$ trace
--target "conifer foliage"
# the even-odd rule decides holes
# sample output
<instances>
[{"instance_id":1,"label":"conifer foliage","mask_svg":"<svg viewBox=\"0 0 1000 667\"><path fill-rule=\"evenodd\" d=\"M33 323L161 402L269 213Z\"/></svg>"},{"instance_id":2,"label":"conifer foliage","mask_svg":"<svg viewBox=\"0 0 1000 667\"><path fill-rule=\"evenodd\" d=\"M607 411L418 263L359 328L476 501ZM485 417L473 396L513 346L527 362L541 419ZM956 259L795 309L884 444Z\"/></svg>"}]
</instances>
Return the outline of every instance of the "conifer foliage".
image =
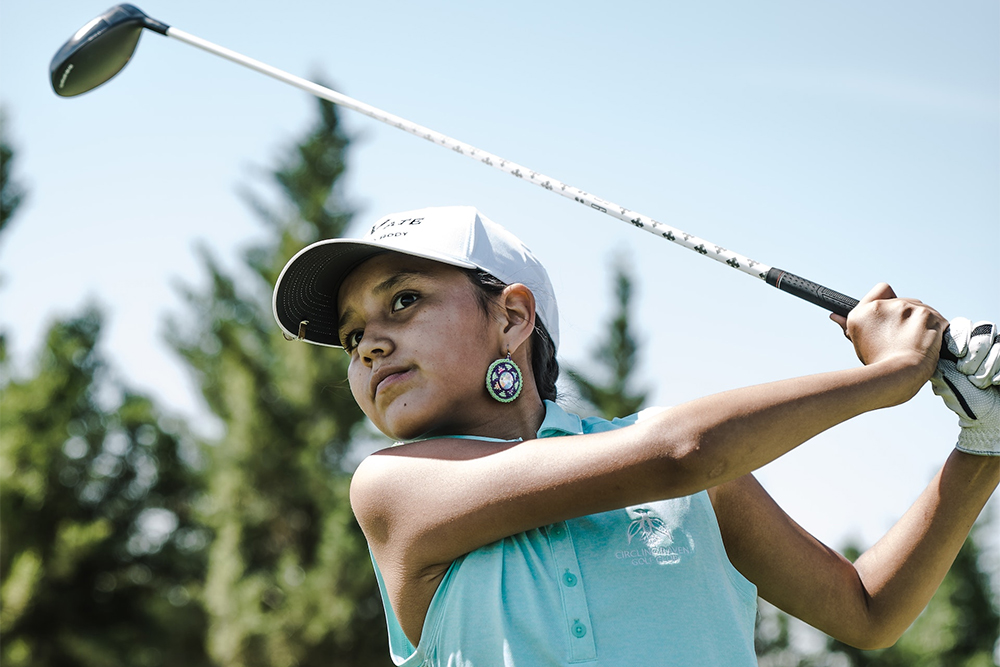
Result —
<instances>
[{"instance_id":1,"label":"conifer foliage","mask_svg":"<svg viewBox=\"0 0 1000 667\"><path fill-rule=\"evenodd\" d=\"M102 666L209 665L204 652L205 617L199 604L209 534L197 521L195 508L201 497L197 448L179 423L164 416L147 397L138 394L113 377L97 348L102 326L101 312L91 307L51 323L34 363L18 373L7 355L5 336L0 332L0 620L0 662L7 667L65 665ZM26 191L13 178L14 150L7 141L5 122L0 143L2 162L0 231L5 232Z\"/></svg>"},{"instance_id":2,"label":"conifer foliage","mask_svg":"<svg viewBox=\"0 0 1000 667\"><path fill-rule=\"evenodd\" d=\"M291 150L274 176L281 203L268 207L256 194L245 195L266 224L267 238L245 255L249 279L228 274L208 252L202 252L209 279L208 289L185 288L188 327L171 326L170 341L194 372L207 405L224 426L224 435L210 446L212 457L207 482L210 502L204 519L216 536L210 549L204 601L210 620L208 650L215 662L227 665L374 665L388 661L381 606L365 541L353 517L348 498L349 476L342 463L363 416L354 402L346 382L347 357L336 350L285 340L271 317L270 292L286 260L312 240L342 236L352 216L339 197L338 180L344 172L347 141L333 105L321 101L319 123Z\"/></svg>"},{"instance_id":3,"label":"conifer foliage","mask_svg":"<svg viewBox=\"0 0 1000 667\"><path fill-rule=\"evenodd\" d=\"M569 378L582 398L592 405L599 415L607 419L627 416L639 410L646 399L646 392L634 389L634 373L638 355L638 344L629 321L633 282L623 259L619 257L614 264L614 274L615 308L606 333L595 346L592 356L596 373L592 369L585 372L579 367L567 368Z\"/></svg>"},{"instance_id":4,"label":"conifer foliage","mask_svg":"<svg viewBox=\"0 0 1000 667\"><path fill-rule=\"evenodd\" d=\"M8 140L7 133L8 122L5 110L0 108L0 232L4 229L16 210L22 202L26 193L24 187L17 182L12 173L15 154L15 150Z\"/></svg>"},{"instance_id":5,"label":"conifer foliage","mask_svg":"<svg viewBox=\"0 0 1000 667\"><path fill-rule=\"evenodd\" d=\"M102 322L98 310L86 309L81 315L53 323L33 372L25 379L11 379L5 366L0 417L0 506L3 516L0 532L0 631L3 635L2 664L14 665L208 665L203 649L205 617L197 603L204 571L204 548L210 536L197 522L195 508L202 494L197 475L197 450L178 425L160 415L149 399L121 387L104 374L105 364L96 349Z\"/></svg>"}]
</instances>

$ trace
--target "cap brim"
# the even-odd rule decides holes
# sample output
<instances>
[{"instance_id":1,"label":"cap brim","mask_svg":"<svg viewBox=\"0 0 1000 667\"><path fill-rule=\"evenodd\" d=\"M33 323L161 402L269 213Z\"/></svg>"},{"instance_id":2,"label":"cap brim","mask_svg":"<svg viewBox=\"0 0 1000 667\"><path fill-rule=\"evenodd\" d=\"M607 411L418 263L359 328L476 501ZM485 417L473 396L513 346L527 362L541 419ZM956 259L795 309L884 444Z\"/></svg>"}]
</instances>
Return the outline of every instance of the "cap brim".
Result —
<instances>
[{"instance_id":1,"label":"cap brim","mask_svg":"<svg viewBox=\"0 0 1000 667\"><path fill-rule=\"evenodd\" d=\"M405 252L387 245L350 239L328 239L308 246L295 255L286 265L279 276L274 289L272 305L275 318L286 337L299 338L318 345L339 347L337 296L342 282L353 269L366 260L378 254L392 252L425 258L464 268L478 268L475 264L437 253Z\"/></svg>"}]
</instances>

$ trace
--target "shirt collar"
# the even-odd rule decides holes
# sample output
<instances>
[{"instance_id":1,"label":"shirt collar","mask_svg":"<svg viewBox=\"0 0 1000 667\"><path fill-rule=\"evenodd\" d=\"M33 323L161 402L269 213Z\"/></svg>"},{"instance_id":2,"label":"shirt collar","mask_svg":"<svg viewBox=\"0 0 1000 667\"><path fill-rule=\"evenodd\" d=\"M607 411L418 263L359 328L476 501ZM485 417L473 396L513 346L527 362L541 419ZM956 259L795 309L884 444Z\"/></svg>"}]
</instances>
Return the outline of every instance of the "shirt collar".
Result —
<instances>
[{"instance_id":1,"label":"shirt collar","mask_svg":"<svg viewBox=\"0 0 1000 667\"><path fill-rule=\"evenodd\" d=\"M537 433L537 437L542 438L569 435L581 435L583 431L583 425L580 417L564 410L554 402L548 400L544 400L546 411L544 419Z\"/></svg>"}]
</instances>

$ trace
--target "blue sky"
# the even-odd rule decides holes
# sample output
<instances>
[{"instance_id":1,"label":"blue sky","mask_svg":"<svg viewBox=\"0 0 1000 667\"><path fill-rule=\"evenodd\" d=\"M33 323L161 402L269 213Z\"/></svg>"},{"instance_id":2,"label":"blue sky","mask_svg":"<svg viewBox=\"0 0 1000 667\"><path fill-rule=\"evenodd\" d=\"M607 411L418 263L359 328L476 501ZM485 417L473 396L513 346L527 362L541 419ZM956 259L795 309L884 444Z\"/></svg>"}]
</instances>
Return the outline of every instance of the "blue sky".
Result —
<instances>
[{"instance_id":1,"label":"blue sky","mask_svg":"<svg viewBox=\"0 0 1000 667\"><path fill-rule=\"evenodd\" d=\"M858 297L880 279L952 316L1000 320L994 267L1000 232L1000 9L996 2L633 2L381 3L154 0L138 4L148 15L303 77L319 77L340 91L744 254ZM314 118L314 101L304 93L160 35L146 33L126 71L100 89L74 99L57 98L48 86L48 62L64 40L109 5L88 0L17 3L7 0L0 7L0 92L29 198L0 243L0 321L22 366L37 348L46 323L95 299L109 314L104 348L122 377L210 429L211 425L183 367L162 342L166 315L183 313L176 283L203 284L195 246L209 246L229 267L263 230L236 192L265 172ZM724 389L857 364L851 347L822 311L714 262L367 118L343 112L354 141L344 191L359 224L385 213L429 205L472 204L519 235L549 267L560 304L563 366L584 363L611 306L610 261L622 256L637 278L635 317L642 343L641 381L654 403L669 405ZM800 523L833 546L850 539L871 544L913 500L951 449L958 421L927 388L906 406L863 416L818 438L759 473L768 490Z\"/></svg>"}]
</instances>

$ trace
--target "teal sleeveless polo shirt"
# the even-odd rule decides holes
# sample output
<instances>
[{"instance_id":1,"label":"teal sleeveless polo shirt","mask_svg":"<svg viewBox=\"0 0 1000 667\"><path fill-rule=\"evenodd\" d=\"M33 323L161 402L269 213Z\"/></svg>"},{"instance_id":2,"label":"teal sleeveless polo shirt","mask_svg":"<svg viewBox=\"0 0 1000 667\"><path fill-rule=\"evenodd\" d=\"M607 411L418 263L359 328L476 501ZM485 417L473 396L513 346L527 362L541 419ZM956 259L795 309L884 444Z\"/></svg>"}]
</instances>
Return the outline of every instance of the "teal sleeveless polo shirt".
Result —
<instances>
[{"instance_id":1,"label":"teal sleeveless polo shirt","mask_svg":"<svg viewBox=\"0 0 1000 667\"><path fill-rule=\"evenodd\" d=\"M388 601L382 577L373 559L387 617L390 651L394 664L412 667L534 667L561 665L716 667L748 667L757 665L754 649L756 589L728 560L707 492L577 518L523 532L485 546L453 561L430 604L419 645L414 647L403 632ZM546 415L537 437L567 436L610 430L636 423L643 413L610 422L599 418L581 418L546 400Z\"/></svg>"}]
</instances>

